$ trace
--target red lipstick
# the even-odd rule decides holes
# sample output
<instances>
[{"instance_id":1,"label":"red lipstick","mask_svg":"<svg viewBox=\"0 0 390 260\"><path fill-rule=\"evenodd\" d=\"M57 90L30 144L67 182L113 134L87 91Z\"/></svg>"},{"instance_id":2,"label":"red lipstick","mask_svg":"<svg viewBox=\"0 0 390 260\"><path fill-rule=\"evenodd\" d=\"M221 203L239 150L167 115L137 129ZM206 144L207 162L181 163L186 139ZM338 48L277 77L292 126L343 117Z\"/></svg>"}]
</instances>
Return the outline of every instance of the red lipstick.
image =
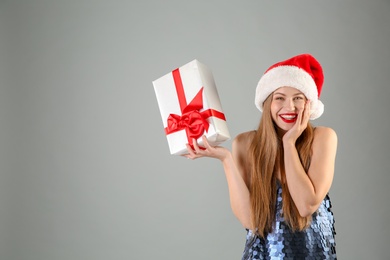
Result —
<instances>
[{"instance_id":1,"label":"red lipstick","mask_svg":"<svg viewBox=\"0 0 390 260\"><path fill-rule=\"evenodd\" d=\"M279 116L282 120L283 121L286 123L293 123L295 122L297 118L297 114L295 113L283 113L285 114L280 114Z\"/></svg>"}]
</instances>

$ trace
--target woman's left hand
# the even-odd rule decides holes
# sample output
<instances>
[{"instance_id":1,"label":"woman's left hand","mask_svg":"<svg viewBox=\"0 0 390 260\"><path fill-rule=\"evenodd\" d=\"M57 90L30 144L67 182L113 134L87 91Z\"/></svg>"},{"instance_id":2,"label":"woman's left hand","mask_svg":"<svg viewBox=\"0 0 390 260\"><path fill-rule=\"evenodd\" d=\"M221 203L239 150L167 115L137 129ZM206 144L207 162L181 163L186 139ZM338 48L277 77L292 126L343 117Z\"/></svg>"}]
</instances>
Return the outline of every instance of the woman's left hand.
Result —
<instances>
[{"instance_id":1,"label":"woman's left hand","mask_svg":"<svg viewBox=\"0 0 390 260\"><path fill-rule=\"evenodd\" d=\"M295 144L296 141L306 128L310 118L310 100L307 100L303 109L301 109L298 113L298 117L293 127L284 134L283 139L283 143L290 142L294 144Z\"/></svg>"}]
</instances>

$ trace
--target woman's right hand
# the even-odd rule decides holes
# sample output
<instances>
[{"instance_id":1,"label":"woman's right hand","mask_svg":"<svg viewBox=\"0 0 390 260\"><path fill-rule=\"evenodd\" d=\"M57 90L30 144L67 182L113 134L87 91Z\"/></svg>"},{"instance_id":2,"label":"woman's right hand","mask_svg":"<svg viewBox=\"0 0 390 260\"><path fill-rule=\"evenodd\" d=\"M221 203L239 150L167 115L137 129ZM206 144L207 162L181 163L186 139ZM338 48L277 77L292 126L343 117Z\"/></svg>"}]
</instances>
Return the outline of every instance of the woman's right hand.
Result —
<instances>
[{"instance_id":1,"label":"woman's right hand","mask_svg":"<svg viewBox=\"0 0 390 260\"><path fill-rule=\"evenodd\" d=\"M189 144L187 144L187 146L188 154L182 155L189 159L195 159L203 157L207 157L219 159L220 161L224 161L228 156L230 152L228 149L220 146L216 146L214 147L210 145L205 135L203 135L202 138L204 146L205 147L200 147L195 139L193 139L193 145L194 149L193 150Z\"/></svg>"}]
</instances>

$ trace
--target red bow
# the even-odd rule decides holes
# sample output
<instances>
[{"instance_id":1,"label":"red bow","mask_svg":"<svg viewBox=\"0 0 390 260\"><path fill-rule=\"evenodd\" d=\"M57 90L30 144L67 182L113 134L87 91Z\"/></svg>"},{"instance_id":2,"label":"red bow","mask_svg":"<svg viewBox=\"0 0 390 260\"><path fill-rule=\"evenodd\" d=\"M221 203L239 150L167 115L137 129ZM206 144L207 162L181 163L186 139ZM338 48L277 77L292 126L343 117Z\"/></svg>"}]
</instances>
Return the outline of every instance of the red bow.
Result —
<instances>
[{"instance_id":1,"label":"red bow","mask_svg":"<svg viewBox=\"0 0 390 260\"><path fill-rule=\"evenodd\" d=\"M204 131L208 131L209 126L209 122L207 122L207 114L199 112L203 107L203 103L202 98L203 87L191 102L183 109L183 113L181 116L176 114L170 114L167 121L168 126L166 128L166 134L173 133L185 129L190 146L193 139L197 139L203 135Z\"/></svg>"}]
</instances>

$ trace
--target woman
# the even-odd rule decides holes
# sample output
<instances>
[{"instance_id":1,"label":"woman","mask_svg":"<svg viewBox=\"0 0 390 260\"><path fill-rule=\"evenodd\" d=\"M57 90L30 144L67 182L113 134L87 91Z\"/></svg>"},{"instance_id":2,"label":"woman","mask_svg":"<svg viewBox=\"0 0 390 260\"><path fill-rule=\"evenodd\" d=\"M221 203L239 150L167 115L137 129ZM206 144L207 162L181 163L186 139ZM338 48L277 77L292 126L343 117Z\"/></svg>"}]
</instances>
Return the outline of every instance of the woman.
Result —
<instances>
[{"instance_id":1,"label":"woman","mask_svg":"<svg viewBox=\"0 0 390 260\"><path fill-rule=\"evenodd\" d=\"M199 147L194 139L193 149L188 145L187 158L194 159L202 157L211 157L219 159L223 165L227 180L231 206L235 215L247 230L247 239L242 259L336 259L334 221L328 192L333 180L337 143L336 133L329 127L313 127L308 120L322 116L324 106L319 99L323 82L323 72L321 66L315 58L308 54L302 54L272 65L264 74L257 85L255 102L262 114L258 130L239 134L233 141L232 152L223 147L211 147L203 136L204 147Z\"/></svg>"}]
</instances>

